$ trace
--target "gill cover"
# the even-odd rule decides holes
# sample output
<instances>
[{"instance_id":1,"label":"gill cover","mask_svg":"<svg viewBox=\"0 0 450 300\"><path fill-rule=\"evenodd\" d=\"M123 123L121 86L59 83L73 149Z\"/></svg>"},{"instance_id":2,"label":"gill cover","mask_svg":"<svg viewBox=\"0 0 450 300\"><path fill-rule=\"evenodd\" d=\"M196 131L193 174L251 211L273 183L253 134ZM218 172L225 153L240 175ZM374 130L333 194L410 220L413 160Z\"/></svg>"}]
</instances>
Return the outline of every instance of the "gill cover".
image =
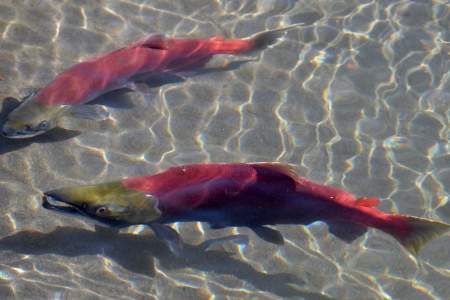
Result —
<instances>
[{"instance_id":1,"label":"gill cover","mask_svg":"<svg viewBox=\"0 0 450 300\"><path fill-rule=\"evenodd\" d=\"M158 206L158 200L153 196L145 193L124 188L120 181L114 182L93 185L62 188L45 193L46 196L52 199L75 207L80 211L92 217L109 220L125 222L129 224L141 224L148 223L157 219L161 216L161 212ZM53 208L58 208L54 205Z\"/></svg>"}]
</instances>

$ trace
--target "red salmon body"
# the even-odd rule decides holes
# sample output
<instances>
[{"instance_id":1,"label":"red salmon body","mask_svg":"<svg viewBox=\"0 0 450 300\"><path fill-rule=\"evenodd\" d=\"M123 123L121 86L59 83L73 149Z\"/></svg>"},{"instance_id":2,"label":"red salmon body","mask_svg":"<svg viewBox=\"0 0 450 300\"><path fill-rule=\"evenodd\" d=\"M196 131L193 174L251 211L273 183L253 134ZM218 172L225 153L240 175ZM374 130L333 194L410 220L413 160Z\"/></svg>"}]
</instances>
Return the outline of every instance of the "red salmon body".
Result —
<instances>
[{"instance_id":1,"label":"red salmon body","mask_svg":"<svg viewBox=\"0 0 450 300\"><path fill-rule=\"evenodd\" d=\"M176 167L155 175L127 179L123 181L123 187L151 194L159 199L161 208L169 214L181 214L203 209L218 209L237 208L256 211L260 210L275 209L269 212L274 218L279 215L277 220L261 220L261 222L271 222L282 223L284 218L287 223L296 222L301 218L312 219L349 219L361 212L365 214L372 213L376 217L386 217L382 212L362 206L352 194L336 188L317 184L297 175L289 167L280 164L262 163L249 164L239 163L235 164L199 164ZM284 210L281 214L277 213L283 209L290 210L289 217Z\"/></svg>"},{"instance_id":2,"label":"red salmon body","mask_svg":"<svg viewBox=\"0 0 450 300\"><path fill-rule=\"evenodd\" d=\"M146 83L149 88L160 80L153 80L158 77L164 81L180 82L186 79L180 74L173 74L179 72L192 71L191 75L202 73L202 68L216 54L229 54L236 55L253 51L261 50L275 43L287 30L295 28L298 24L288 27L260 32L250 37L242 39L227 39L220 37L197 39L167 38L161 35L151 35L130 45L75 65L64 71L46 86L38 90L30 91L19 106L9 113L1 129L1 134L7 138L16 139L30 138L47 132L58 127L71 130L82 131L86 121L98 121L107 119L109 114L104 106L98 105L89 107L81 105L91 101L101 95L114 90L124 88L139 90L138 82ZM228 70L251 60L245 59L224 66L204 68L204 73ZM73 122L75 118L83 120L80 122Z\"/></svg>"},{"instance_id":3,"label":"red salmon body","mask_svg":"<svg viewBox=\"0 0 450 300\"><path fill-rule=\"evenodd\" d=\"M285 242L280 231L264 225L290 224L295 225L306 225L316 221L321 221L327 224L331 234L347 242L351 242L365 233L369 227L379 229L391 235L413 254L417 254L420 249L425 243L447 231L450 225L442 222L410 216L386 213L376 208L380 201L375 198L357 198L353 194L337 188L316 183L297 175L292 167L276 163L213 163L178 166L156 174L91 185L68 187L44 192L43 204L45 208L71 214L82 215L112 226L127 226L137 224L145 224L151 227L157 236L168 241L169 248L176 252L180 245L180 239L174 229L166 225L175 222L205 222L215 229L231 226L236 227L248 227L263 240L280 245ZM62 202L66 205L57 205Z\"/></svg>"},{"instance_id":4,"label":"red salmon body","mask_svg":"<svg viewBox=\"0 0 450 300\"><path fill-rule=\"evenodd\" d=\"M36 101L43 105L51 105L62 104L67 105L82 104L95 98L106 91L124 86L131 77L140 74L154 72L176 72L194 66L199 66L205 63L213 56L219 54L240 54L250 51L262 49L274 42L286 28L261 33L251 38L243 39L225 39L221 37L215 37L204 39L188 39L166 38L161 35L151 35L128 46L75 65L66 70L59 75L36 95Z\"/></svg>"},{"instance_id":5,"label":"red salmon body","mask_svg":"<svg viewBox=\"0 0 450 300\"><path fill-rule=\"evenodd\" d=\"M71 67L59 75L36 95L36 101L44 105L64 104L68 105L81 104L99 95L102 91L107 90L115 86L120 86L121 82L125 84L130 77L141 72L141 70L147 70L156 69L164 58L165 54L164 52L141 47L135 47L131 48L122 48L104 56L77 64Z\"/></svg>"},{"instance_id":6,"label":"red salmon body","mask_svg":"<svg viewBox=\"0 0 450 300\"><path fill-rule=\"evenodd\" d=\"M154 195L159 201L159 207L163 214L161 222L168 223L179 221L200 221L207 222L214 228L229 226L242 226L255 227L273 224L308 224L319 220L327 223L332 234L348 242L354 240L366 231L367 227L377 228L391 234L411 252L416 253L425 242L447 230L449 225L429 220L408 216L389 214L374 208L380 201L375 198L357 198L353 194L337 188L319 184L297 175L291 167L275 163L234 163L230 164L198 164L175 167L161 173L154 175L125 179L121 182L124 188Z\"/></svg>"}]
</instances>

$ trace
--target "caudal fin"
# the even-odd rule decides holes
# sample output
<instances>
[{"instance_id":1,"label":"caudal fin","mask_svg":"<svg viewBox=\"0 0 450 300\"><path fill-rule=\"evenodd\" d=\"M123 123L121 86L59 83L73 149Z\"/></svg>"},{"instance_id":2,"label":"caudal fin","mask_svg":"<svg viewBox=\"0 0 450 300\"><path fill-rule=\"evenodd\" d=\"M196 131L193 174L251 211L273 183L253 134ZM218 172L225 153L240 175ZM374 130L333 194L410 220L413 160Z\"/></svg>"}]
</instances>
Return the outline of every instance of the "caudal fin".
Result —
<instances>
[{"instance_id":1,"label":"caudal fin","mask_svg":"<svg viewBox=\"0 0 450 300\"><path fill-rule=\"evenodd\" d=\"M417 255L420 250L426 243L450 230L450 225L442 222L417 217L400 215L393 216L394 224L399 224L398 229L395 225L395 229L385 230L395 237L408 251L414 255Z\"/></svg>"},{"instance_id":2,"label":"caudal fin","mask_svg":"<svg viewBox=\"0 0 450 300\"><path fill-rule=\"evenodd\" d=\"M289 26L278 29L270 30L258 33L248 38L251 41L252 47L251 51L257 51L262 50L273 44L289 30L296 28L297 28L302 25L303 25L303 23L300 23Z\"/></svg>"},{"instance_id":3,"label":"caudal fin","mask_svg":"<svg viewBox=\"0 0 450 300\"><path fill-rule=\"evenodd\" d=\"M284 35L286 31L299 27L301 23L293 25L287 27L266 31L261 32L253 35L247 38L230 39L226 39L222 37L212 37L210 40L210 50L215 54L231 54L236 55L238 54L249 53L262 50L275 43L278 39Z\"/></svg>"}]
</instances>

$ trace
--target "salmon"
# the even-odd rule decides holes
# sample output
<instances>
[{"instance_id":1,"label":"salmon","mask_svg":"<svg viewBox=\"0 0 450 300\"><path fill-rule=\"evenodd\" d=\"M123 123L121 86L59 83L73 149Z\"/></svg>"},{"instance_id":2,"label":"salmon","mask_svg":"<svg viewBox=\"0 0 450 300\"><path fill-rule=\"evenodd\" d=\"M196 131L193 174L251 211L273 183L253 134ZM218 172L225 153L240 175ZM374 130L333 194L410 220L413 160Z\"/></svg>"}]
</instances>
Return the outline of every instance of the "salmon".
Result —
<instances>
[{"instance_id":1,"label":"salmon","mask_svg":"<svg viewBox=\"0 0 450 300\"><path fill-rule=\"evenodd\" d=\"M347 242L351 242L365 233L368 228L375 228L392 236L412 254L417 255L422 246L434 238L445 233L449 229L450 225L439 221L405 215L387 213L375 208L381 200L370 197L357 197L351 193L338 188L319 184L298 175L291 165L267 163L218 163L185 165L171 168L158 174L124 179L118 181L94 185L69 187L49 191L44 194L43 203L45 208L78 215L83 215L112 226L127 226L135 224L147 224L162 238L172 241L171 248L176 248L173 243L179 240L176 231L165 225L176 222L205 222L215 229L230 227L249 227L263 240L282 245L284 241L280 231L267 226L282 224L307 225L320 220L327 224L331 233L338 238Z\"/></svg>"},{"instance_id":2,"label":"salmon","mask_svg":"<svg viewBox=\"0 0 450 300\"><path fill-rule=\"evenodd\" d=\"M159 34L154 34L139 40L127 46L74 65L61 73L52 81L41 89L34 89L25 97L20 105L8 115L7 119L2 129L3 136L10 138L30 138L44 133L56 127L61 127L74 130L78 128L66 128L72 124L68 119L103 120L110 116L104 107L97 105L82 105L109 91L124 88L130 88L136 90L135 80L141 76L156 74L172 74L195 67L200 67L208 62L215 55L223 54L238 55L262 50L273 44L288 30L298 27L300 23L289 27L261 32L247 38L237 39L228 39L218 36L202 39L176 38L169 38Z\"/></svg>"}]
</instances>

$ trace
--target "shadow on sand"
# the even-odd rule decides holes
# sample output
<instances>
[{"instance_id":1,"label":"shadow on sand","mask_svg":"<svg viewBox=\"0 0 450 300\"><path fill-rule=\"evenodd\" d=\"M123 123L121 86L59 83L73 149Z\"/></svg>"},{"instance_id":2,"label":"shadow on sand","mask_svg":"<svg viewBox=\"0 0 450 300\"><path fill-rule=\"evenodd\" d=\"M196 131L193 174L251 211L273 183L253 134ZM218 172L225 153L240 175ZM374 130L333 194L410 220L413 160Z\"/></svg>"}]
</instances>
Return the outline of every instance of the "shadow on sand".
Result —
<instances>
[{"instance_id":1,"label":"shadow on sand","mask_svg":"<svg viewBox=\"0 0 450 300\"><path fill-rule=\"evenodd\" d=\"M190 268L201 271L234 276L251 284L261 290L273 293L281 297L301 297L305 299L320 300L328 300L333 299L322 294L305 290L303 281L294 275L288 273L268 274L257 271L250 264L233 257L230 253L215 250L205 251L203 245L193 245L185 244L181 257L174 256L162 241L151 235L136 235L111 231L91 231L79 228L65 227L57 227L54 231L47 233L35 231L22 231L0 239L0 249L12 251L23 254L32 255L53 254L71 257L86 255L102 255L113 260L123 267L134 273L138 273L153 277L155 273L153 259L157 258L162 267L168 270Z\"/></svg>"}]
</instances>

